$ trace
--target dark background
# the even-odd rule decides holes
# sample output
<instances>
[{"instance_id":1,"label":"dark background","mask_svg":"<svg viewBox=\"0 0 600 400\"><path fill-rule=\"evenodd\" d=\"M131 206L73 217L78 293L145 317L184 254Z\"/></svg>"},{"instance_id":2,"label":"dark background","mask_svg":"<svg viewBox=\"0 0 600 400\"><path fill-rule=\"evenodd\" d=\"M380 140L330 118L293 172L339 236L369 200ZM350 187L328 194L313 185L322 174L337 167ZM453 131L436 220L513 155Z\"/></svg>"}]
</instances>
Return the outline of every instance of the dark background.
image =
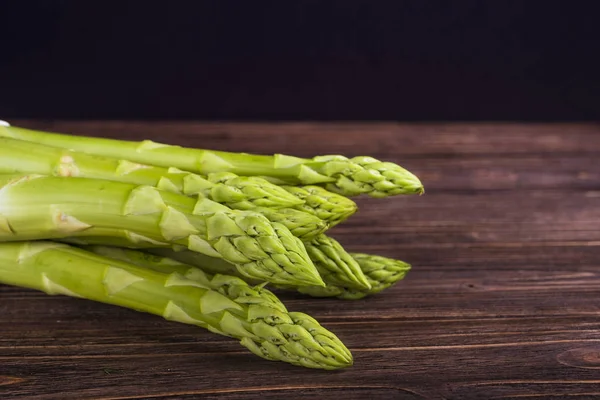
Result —
<instances>
[{"instance_id":1,"label":"dark background","mask_svg":"<svg viewBox=\"0 0 600 400\"><path fill-rule=\"evenodd\" d=\"M403 121L500 120L552 121L561 120L596 120L600 115L600 25L593 1L258 1L25 1L1 1L0 46L0 118L71 118L279 120L399 120Z\"/></svg>"}]
</instances>

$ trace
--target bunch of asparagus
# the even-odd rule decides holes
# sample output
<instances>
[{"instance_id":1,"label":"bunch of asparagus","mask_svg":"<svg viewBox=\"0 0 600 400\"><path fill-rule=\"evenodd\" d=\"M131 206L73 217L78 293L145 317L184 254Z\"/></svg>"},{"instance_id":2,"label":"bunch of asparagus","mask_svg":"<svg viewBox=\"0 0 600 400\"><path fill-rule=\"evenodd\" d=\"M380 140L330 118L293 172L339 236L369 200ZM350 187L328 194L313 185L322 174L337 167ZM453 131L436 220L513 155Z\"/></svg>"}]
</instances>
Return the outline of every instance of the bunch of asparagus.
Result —
<instances>
[{"instance_id":1,"label":"bunch of asparagus","mask_svg":"<svg viewBox=\"0 0 600 400\"><path fill-rule=\"evenodd\" d=\"M338 338L305 313L289 312L273 291L295 291L309 296L358 299L381 292L401 280L410 269L409 263L380 256L349 252L326 232L358 211L352 196L365 195L379 198L403 194L423 194L423 187L418 178L398 165L368 157L318 156L309 160L280 154L269 156L185 148L148 141L134 142L41 132L0 124L0 283L41 290L49 294L73 296L147 312L169 320L200 326L213 332L238 339L241 344L260 357L312 368L337 369L353 365L352 354Z\"/></svg>"}]
</instances>

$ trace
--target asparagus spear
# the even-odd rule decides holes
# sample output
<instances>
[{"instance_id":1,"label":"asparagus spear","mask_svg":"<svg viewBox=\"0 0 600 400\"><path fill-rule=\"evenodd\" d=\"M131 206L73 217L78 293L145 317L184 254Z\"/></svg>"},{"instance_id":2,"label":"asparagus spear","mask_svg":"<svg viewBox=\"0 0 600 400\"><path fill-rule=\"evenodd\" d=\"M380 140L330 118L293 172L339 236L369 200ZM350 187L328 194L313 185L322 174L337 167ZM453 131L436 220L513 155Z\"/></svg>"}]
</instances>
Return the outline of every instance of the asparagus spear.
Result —
<instances>
[{"instance_id":1,"label":"asparagus spear","mask_svg":"<svg viewBox=\"0 0 600 400\"><path fill-rule=\"evenodd\" d=\"M314 215L303 211L290 208L274 209L263 207L257 207L250 210L264 215L270 222L279 223L288 228L293 235L305 241L311 240L317 237L326 231L329 227L327 222Z\"/></svg>"},{"instance_id":2,"label":"asparagus spear","mask_svg":"<svg viewBox=\"0 0 600 400\"><path fill-rule=\"evenodd\" d=\"M328 223L330 228L342 222L355 213L358 209L357 203L346 197L329 191L321 187L313 185L303 186L292 186L286 185L281 187L298 198L304 200L303 204L293 206L294 208L317 216Z\"/></svg>"},{"instance_id":3,"label":"asparagus spear","mask_svg":"<svg viewBox=\"0 0 600 400\"><path fill-rule=\"evenodd\" d=\"M161 272L105 257L57 243L40 241L26 242L0 243L0 283L40 290L51 295L66 295L124 307L160 316L172 321L200 326L218 334L239 339L241 344L257 355L266 359L283 361L299 366L331 370L351 366L353 361L350 352L335 335L319 325L317 321L303 313L290 313L280 309L278 304L268 299L263 300L257 292L253 302L246 298L247 289L236 291L235 286L241 282L234 282L225 295L211 288L209 284L199 279L190 280L177 271ZM213 278L215 286L220 278Z\"/></svg>"},{"instance_id":4,"label":"asparagus spear","mask_svg":"<svg viewBox=\"0 0 600 400\"><path fill-rule=\"evenodd\" d=\"M349 300L359 299L379 293L402 280L411 268L410 264L390 258L362 253L349 253L359 265L370 285L371 289L356 289L327 283L325 287L309 286L300 287L287 285L273 285L278 289L283 289L289 291L294 291L315 297L336 297L340 299ZM147 249L146 252L184 263L212 273L238 276L250 283L259 284L255 281L241 276L232 265L223 260L206 256L202 254L185 251L178 252L168 249Z\"/></svg>"},{"instance_id":5,"label":"asparagus spear","mask_svg":"<svg viewBox=\"0 0 600 400\"><path fill-rule=\"evenodd\" d=\"M285 306L274 293L264 287L264 283L252 286L239 276L218 273L212 274L196 267L191 266L176 260L145 252L120 247L96 245L79 247L82 249L107 258L114 259L167 274L177 273L188 279L196 281L209 288L218 292L239 303L254 304L259 304L274 308L281 312L288 312Z\"/></svg>"},{"instance_id":6,"label":"asparagus spear","mask_svg":"<svg viewBox=\"0 0 600 400\"><path fill-rule=\"evenodd\" d=\"M263 215L249 211L237 211L203 198L197 201L189 197L159 190L149 186L138 186L124 183L85 178L50 177L35 175L13 177L0 175L0 240L15 241L64 238L81 236L96 237L121 237L136 243L145 243L156 247L178 245L193 251L224 259L234 264L240 273L246 276L279 284L324 285L300 240L292 235L283 225L269 222Z\"/></svg>"},{"instance_id":7,"label":"asparagus spear","mask_svg":"<svg viewBox=\"0 0 600 400\"><path fill-rule=\"evenodd\" d=\"M359 290L342 286L327 285L326 287L309 286L296 288L301 293L306 294L316 297L336 297L340 299L351 300L359 299L376 294L392 286L404 278L407 273L411 269L410 265L402 261L380 256L361 253L349 253L359 265L371 286L368 290Z\"/></svg>"},{"instance_id":8,"label":"asparagus spear","mask_svg":"<svg viewBox=\"0 0 600 400\"><path fill-rule=\"evenodd\" d=\"M166 258L175 260L178 262L195 267L212 274L219 274L237 276L250 284L257 285L261 282L240 275L232 264L226 261L201 254L183 250L178 251L176 250L164 248L145 248L143 252ZM118 245L118 242L110 245L108 246ZM86 245L85 249L90 245Z\"/></svg>"},{"instance_id":9,"label":"asparagus spear","mask_svg":"<svg viewBox=\"0 0 600 400\"><path fill-rule=\"evenodd\" d=\"M338 241L324 234L322 234L309 242L304 243L309 256L313 262L324 282L329 285L345 286L357 289L370 289L371 285L361 270L359 265L346 251Z\"/></svg>"},{"instance_id":10,"label":"asparagus spear","mask_svg":"<svg viewBox=\"0 0 600 400\"><path fill-rule=\"evenodd\" d=\"M371 157L362 156L350 158L339 155L331 155L319 156L309 159L280 154L270 156L189 148L158 143L147 140L138 142L50 133L9 126L0 126L0 136L8 137L105 156L124 159L147 164L165 167L176 167L187 171L205 174L226 171L245 176L261 176L268 177L278 183L285 183L293 185L316 185L323 186L331 191L348 196L367 194L374 197L384 197L403 194L422 194L424 190L422 184L416 176L400 166L390 162L383 162Z\"/></svg>"}]
</instances>

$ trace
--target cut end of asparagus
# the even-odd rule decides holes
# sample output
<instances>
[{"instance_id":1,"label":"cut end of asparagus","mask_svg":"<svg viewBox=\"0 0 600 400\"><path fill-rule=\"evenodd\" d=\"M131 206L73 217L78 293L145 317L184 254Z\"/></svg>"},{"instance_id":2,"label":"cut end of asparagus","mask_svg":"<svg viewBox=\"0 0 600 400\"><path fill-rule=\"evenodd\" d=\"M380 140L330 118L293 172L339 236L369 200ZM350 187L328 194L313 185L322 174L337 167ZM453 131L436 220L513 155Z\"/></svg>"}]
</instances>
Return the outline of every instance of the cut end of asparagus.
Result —
<instances>
[{"instance_id":1,"label":"cut end of asparagus","mask_svg":"<svg viewBox=\"0 0 600 400\"><path fill-rule=\"evenodd\" d=\"M304 204L295 206L296 209L312 214L327 222L330 228L342 222L355 213L358 209L357 204L352 200L337 193L331 192L322 187L314 185L306 186L282 186L285 190L304 201Z\"/></svg>"},{"instance_id":2,"label":"cut end of asparagus","mask_svg":"<svg viewBox=\"0 0 600 400\"><path fill-rule=\"evenodd\" d=\"M335 179L335 182L326 183L325 186L328 190L348 196L355 196L363 194L378 198L397 195L424 194L424 189L422 183L414 174L396 164L389 162L383 162L371 157L361 156L349 159L342 156L321 156L313 158L315 166L321 173Z\"/></svg>"},{"instance_id":3,"label":"cut end of asparagus","mask_svg":"<svg viewBox=\"0 0 600 400\"><path fill-rule=\"evenodd\" d=\"M350 256L339 242L332 238L325 235L319 235L318 237L304 244L311 259L327 285L331 284L366 290L370 289L371 285L360 268L359 264Z\"/></svg>"},{"instance_id":4,"label":"cut end of asparagus","mask_svg":"<svg viewBox=\"0 0 600 400\"><path fill-rule=\"evenodd\" d=\"M4 126L7 127L11 125L6 121L2 120L0 120L0 121L0 126Z\"/></svg>"}]
</instances>

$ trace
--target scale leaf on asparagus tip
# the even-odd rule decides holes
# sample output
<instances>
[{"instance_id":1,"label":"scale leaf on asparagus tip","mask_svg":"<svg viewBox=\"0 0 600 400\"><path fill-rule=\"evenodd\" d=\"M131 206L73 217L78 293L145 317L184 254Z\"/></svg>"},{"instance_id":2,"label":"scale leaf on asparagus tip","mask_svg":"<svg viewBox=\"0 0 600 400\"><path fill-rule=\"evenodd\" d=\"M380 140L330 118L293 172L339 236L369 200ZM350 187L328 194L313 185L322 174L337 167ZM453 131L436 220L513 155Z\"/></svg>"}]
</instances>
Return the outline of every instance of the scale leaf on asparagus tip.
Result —
<instances>
[{"instance_id":1,"label":"scale leaf on asparagus tip","mask_svg":"<svg viewBox=\"0 0 600 400\"><path fill-rule=\"evenodd\" d=\"M371 288L371 285L361 270L359 265L350 255L338 241L329 236L323 234L318 236L314 239L304 243L308 254L323 280L327 284L332 284L338 286L345 286L357 289L367 290Z\"/></svg>"},{"instance_id":2,"label":"scale leaf on asparagus tip","mask_svg":"<svg viewBox=\"0 0 600 400\"><path fill-rule=\"evenodd\" d=\"M327 222L330 228L342 222L358 211L358 205L349 198L329 191L319 186L314 185L300 186L295 186L285 185L281 187L296 197L303 200L303 204L294 205L293 208L312 214Z\"/></svg>"},{"instance_id":3,"label":"scale leaf on asparagus tip","mask_svg":"<svg viewBox=\"0 0 600 400\"><path fill-rule=\"evenodd\" d=\"M316 297L334 297L346 300L356 300L379 293L401 281L411 269L411 265L402 261L386 257L375 255L360 253L349 253L359 265L366 278L370 284L371 288L367 290L329 284L325 287L309 286L296 288L301 293Z\"/></svg>"}]
</instances>

